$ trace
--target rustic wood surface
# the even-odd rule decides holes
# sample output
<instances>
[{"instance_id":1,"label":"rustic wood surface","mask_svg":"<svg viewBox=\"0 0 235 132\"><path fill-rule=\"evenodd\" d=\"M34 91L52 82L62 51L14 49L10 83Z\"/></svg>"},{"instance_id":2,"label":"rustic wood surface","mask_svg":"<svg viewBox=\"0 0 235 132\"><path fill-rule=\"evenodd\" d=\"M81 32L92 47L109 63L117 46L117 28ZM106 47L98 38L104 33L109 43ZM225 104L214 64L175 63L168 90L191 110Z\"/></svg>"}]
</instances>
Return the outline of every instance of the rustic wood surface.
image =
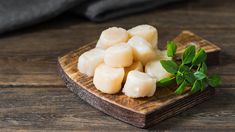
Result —
<instances>
[{"instance_id":1,"label":"rustic wood surface","mask_svg":"<svg viewBox=\"0 0 235 132\"><path fill-rule=\"evenodd\" d=\"M164 7L143 13L133 15L115 19L104 23L93 23L83 19L66 14L55 19L29 28L5 34L0 36L0 131L7 131L25 130L36 131L45 130L50 131L76 131L80 130L87 131L92 130L109 131L113 130L120 131L145 131L112 118L95 109L77 97L67 89L57 73L56 66L57 57L94 40L96 40L101 31L110 26L121 26L127 28L144 23L152 24L158 27L160 38L161 48L163 48L166 41L174 37L182 30L190 30L210 41L220 45L222 52L220 58L221 65L210 68L210 73L217 73L222 76L223 82L221 86L217 88L215 96L206 102L164 121L159 124L149 128L146 130L211 130L235 131L235 43L235 5L233 0L197 0L195 1L186 1Z\"/></svg>"},{"instance_id":2,"label":"rustic wood surface","mask_svg":"<svg viewBox=\"0 0 235 132\"><path fill-rule=\"evenodd\" d=\"M79 56L85 52L94 48L96 44L96 41L85 45L62 56L58 57L58 66L59 74L67 87L74 93L94 107L113 117L138 127L142 128L146 128L151 125L155 125L161 121L188 109L195 105L200 103L206 100L214 94L214 88L208 88L204 91L194 94L190 94L186 91L182 95L177 95L174 93L175 89L175 86L160 88L158 87L154 96L151 97L134 99L126 96L121 92L115 95L105 94L96 89L93 83L93 78L86 75L78 71L77 66ZM189 31L183 31L178 35L174 39L177 45L176 56L180 57L184 48L190 43L195 43L198 47L202 48L206 51L207 55L207 63L212 64L217 64L219 57L220 48L208 41L200 37Z\"/></svg>"}]
</instances>

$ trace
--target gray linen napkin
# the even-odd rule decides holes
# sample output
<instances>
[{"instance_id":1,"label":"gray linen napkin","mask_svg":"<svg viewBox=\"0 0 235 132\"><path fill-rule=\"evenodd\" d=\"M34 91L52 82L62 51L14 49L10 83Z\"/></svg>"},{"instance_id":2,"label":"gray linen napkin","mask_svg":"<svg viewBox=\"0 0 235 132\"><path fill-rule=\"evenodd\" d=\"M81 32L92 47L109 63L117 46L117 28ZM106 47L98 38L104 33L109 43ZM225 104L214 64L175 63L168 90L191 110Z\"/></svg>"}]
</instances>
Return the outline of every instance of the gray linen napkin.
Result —
<instances>
[{"instance_id":1,"label":"gray linen napkin","mask_svg":"<svg viewBox=\"0 0 235 132\"><path fill-rule=\"evenodd\" d=\"M72 11L79 15L83 15L92 21L99 21L99 22L129 14L143 11L161 6L171 2L180 1L178 0L0 0L0 33L2 33L16 29L32 25L52 18L66 11Z\"/></svg>"}]
</instances>

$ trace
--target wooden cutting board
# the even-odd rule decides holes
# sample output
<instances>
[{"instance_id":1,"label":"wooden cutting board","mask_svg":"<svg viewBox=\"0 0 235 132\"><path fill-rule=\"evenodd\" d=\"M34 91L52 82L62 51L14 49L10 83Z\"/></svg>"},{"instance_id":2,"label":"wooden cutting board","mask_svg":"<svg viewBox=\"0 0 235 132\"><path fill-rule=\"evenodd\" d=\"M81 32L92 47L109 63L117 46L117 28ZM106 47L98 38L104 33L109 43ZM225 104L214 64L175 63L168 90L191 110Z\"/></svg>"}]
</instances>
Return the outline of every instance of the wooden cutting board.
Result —
<instances>
[{"instance_id":1,"label":"wooden cutting board","mask_svg":"<svg viewBox=\"0 0 235 132\"><path fill-rule=\"evenodd\" d=\"M175 88L170 87L168 88L157 88L154 96L152 97L135 99L127 97L121 92L117 94L113 95L106 94L102 93L95 88L92 81L92 77L88 77L77 70L77 65L78 57L83 53L95 47L95 42L88 44L63 56L58 58L58 67L59 73L61 77L64 81L66 86L74 93L94 107L107 114L115 118L138 127L144 128L159 122L170 117L179 113L193 106L202 102L207 99L214 94L215 90L209 87L204 90L204 91L193 94L189 94L187 90L181 95L174 94ZM173 40L178 44L177 53L180 57L182 50L188 43L193 42L199 45L200 47L205 49L208 54L207 63L210 65L218 64L220 48L208 41L203 39L189 31L183 31Z\"/></svg>"}]
</instances>

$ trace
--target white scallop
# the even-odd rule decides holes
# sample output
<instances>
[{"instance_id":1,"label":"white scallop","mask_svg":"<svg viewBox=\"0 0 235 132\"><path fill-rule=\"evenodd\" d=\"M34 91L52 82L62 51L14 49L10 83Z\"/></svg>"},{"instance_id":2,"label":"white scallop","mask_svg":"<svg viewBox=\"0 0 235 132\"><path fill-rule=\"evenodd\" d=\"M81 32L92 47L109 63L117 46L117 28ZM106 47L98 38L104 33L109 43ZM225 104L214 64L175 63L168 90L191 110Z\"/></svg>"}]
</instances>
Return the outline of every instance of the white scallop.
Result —
<instances>
[{"instance_id":1,"label":"white scallop","mask_svg":"<svg viewBox=\"0 0 235 132\"><path fill-rule=\"evenodd\" d=\"M106 64L112 67L126 67L131 65L133 61L133 55L131 46L126 44L127 43L122 43L117 45L116 45L109 48L105 51L104 61L105 63Z\"/></svg>"},{"instance_id":2,"label":"white scallop","mask_svg":"<svg viewBox=\"0 0 235 132\"><path fill-rule=\"evenodd\" d=\"M129 33L131 37L134 36L139 36L143 38L149 42L154 48L157 47L158 39L158 33L156 28L150 25L143 24L145 25L139 25L128 30L128 34Z\"/></svg>"},{"instance_id":3,"label":"white scallop","mask_svg":"<svg viewBox=\"0 0 235 132\"><path fill-rule=\"evenodd\" d=\"M128 44L132 47L133 51L134 59L136 61L141 61L144 66L147 62L152 60L156 58L156 54L154 50L151 45L152 44L150 44L144 39L138 36L133 36L130 40L129 38Z\"/></svg>"},{"instance_id":4,"label":"white scallop","mask_svg":"<svg viewBox=\"0 0 235 132\"><path fill-rule=\"evenodd\" d=\"M92 49L86 52L85 52L79 57L78 62L77 68L78 68L80 72L89 76L93 76L94 74L95 69L99 64L103 63L104 55L105 51L104 50L99 48L94 48L96 49Z\"/></svg>"},{"instance_id":5,"label":"white scallop","mask_svg":"<svg viewBox=\"0 0 235 132\"><path fill-rule=\"evenodd\" d=\"M98 41L96 47L104 48L105 49L117 44L118 44L122 42L127 42L129 38L129 36L126 30L122 28L116 27L112 27L107 29L102 32Z\"/></svg>"},{"instance_id":6,"label":"white scallop","mask_svg":"<svg viewBox=\"0 0 235 132\"><path fill-rule=\"evenodd\" d=\"M172 75L166 71L162 66L159 60L155 60L153 61L152 61L146 64L145 67L145 72L154 78L158 81L166 77L170 77Z\"/></svg>"},{"instance_id":7,"label":"white scallop","mask_svg":"<svg viewBox=\"0 0 235 132\"><path fill-rule=\"evenodd\" d=\"M96 68L94 76L93 81L94 84L97 89L104 93L113 94L118 93L121 89L121 85L123 80L124 74L124 68L113 68L109 66L104 64L101 64Z\"/></svg>"},{"instance_id":8,"label":"white scallop","mask_svg":"<svg viewBox=\"0 0 235 132\"><path fill-rule=\"evenodd\" d=\"M136 62L132 62L134 63L128 67L126 67L124 68L125 72L124 81L122 82L125 82L128 74L130 71L136 70L142 72L143 72L143 66L141 62L139 61L134 61Z\"/></svg>"},{"instance_id":9,"label":"white scallop","mask_svg":"<svg viewBox=\"0 0 235 132\"><path fill-rule=\"evenodd\" d=\"M145 73L134 70L135 71L130 71L127 77L127 80L122 91L126 95L133 98L144 97L149 97L154 95L156 88L156 81L152 77Z\"/></svg>"}]
</instances>

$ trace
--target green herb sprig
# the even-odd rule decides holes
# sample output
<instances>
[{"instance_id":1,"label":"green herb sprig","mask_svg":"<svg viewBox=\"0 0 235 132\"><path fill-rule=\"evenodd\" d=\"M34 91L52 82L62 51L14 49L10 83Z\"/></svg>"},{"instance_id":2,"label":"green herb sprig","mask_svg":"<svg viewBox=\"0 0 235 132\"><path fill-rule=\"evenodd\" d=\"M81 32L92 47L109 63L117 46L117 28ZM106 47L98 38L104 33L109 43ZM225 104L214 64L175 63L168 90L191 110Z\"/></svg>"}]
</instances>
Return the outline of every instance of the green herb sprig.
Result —
<instances>
[{"instance_id":1,"label":"green herb sprig","mask_svg":"<svg viewBox=\"0 0 235 132\"><path fill-rule=\"evenodd\" d=\"M175 91L176 94L182 94L185 89L187 86L191 87L191 93L194 93L201 90L202 91L209 85L213 87L214 87L218 86L221 82L221 78L217 75L208 76L207 71L207 66L205 62L207 57L205 50L201 48L197 49L196 49L195 45L189 44L185 49L183 53L179 62L178 61L170 60L161 60L160 62L166 71L172 74L173 74L173 76L161 79L161 80L157 82L158 86L164 87L169 86L173 82L175 81L178 87ZM176 53L177 46L176 46L175 42L171 41L167 42L167 56L170 57L174 57Z\"/></svg>"}]
</instances>

